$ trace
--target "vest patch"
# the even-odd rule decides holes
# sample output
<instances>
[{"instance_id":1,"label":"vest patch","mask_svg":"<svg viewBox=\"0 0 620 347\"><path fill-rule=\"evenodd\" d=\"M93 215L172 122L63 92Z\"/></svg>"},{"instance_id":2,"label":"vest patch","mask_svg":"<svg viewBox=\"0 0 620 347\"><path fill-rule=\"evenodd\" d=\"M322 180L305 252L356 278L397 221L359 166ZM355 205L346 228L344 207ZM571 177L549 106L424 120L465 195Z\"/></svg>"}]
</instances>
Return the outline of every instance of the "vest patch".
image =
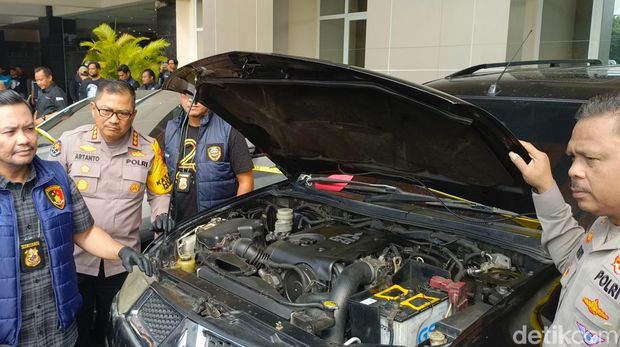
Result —
<instances>
[{"instance_id":1,"label":"vest patch","mask_svg":"<svg viewBox=\"0 0 620 347\"><path fill-rule=\"evenodd\" d=\"M620 292L620 286L615 280L615 278L608 276L602 269L595 275L594 280L599 287L606 293L611 297L616 300L618 299Z\"/></svg>"},{"instance_id":2,"label":"vest patch","mask_svg":"<svg viewBox=\"0 0 620 347\"><path fill-rule=\"evenodd\" d=\"M45 194L48 199L53 205L55 207L62 210L65 206L65 197L64 193L62 189L59 185L52 185L45 188Z\"/></svg>"},{"instance_id":3,"label":"vest patch","mask_svg":"<svg viewBox=\"0 0 620 347\"><path fill-rule=\"evenodd\" d=\"M101 158L97 155L95 155L80 153L76 153L75 158L75 160L82 160L87 161L98 162L100 159Z\"/></svg>"},{"instance_id":4,"label":"vest patch","mask_svg":"<svg viewBox=\"0 0 620 347\"><path fill-rule=\"evenodd\" d=\"M208 147L207 148L207 154L208 158L212 161L218 161L221 159L222 155L222 147L219 145L212 145Z\"/></svg>"}]
</instances>

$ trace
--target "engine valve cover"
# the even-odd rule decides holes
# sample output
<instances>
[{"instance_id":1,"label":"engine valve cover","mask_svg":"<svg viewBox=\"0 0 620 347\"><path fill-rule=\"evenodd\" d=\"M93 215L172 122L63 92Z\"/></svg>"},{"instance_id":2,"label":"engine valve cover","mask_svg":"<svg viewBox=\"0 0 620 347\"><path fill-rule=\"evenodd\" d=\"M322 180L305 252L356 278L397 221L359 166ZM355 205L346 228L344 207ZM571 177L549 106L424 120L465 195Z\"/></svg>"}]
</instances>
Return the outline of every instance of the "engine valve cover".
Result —
<instances>
[{"instance_id":1,"label":"engine valve cover","mask_svg":"<svg viewBox=\"0 0 620 347\"><path fill-rule=\"evenodd\" d=\"M270 256L270 260L278 263L295 264L306 264L315 272L319 280L327 281L331 279L330 273L334 263L338 262L351 263L362 257L379 252L388 245L389 241L386 233L365 229L358 229L343 225L333 225L325 227L321 227L308 232L291 235L287 239L275 242L265 249Z\"/></svg>"}]
</instances>

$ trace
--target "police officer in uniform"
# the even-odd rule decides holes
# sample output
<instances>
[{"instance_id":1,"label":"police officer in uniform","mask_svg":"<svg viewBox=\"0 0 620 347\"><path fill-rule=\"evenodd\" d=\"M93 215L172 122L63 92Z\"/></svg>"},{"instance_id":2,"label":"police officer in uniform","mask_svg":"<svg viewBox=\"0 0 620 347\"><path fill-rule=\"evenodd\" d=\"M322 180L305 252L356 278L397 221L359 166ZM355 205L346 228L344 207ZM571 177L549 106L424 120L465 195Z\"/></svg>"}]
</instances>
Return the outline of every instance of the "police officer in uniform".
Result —
<instances>
[{"instance_id":1,"label":"police officer in uniform","mask_svg":"<svg viewBox=\"0 0 620 347\"><path fill-rule=\"evenodd\" d=\"M567 153L573 161L568 173L571 180L572 195L582 210L600 217L585 231L572 216L571 208L564 200L552 176L549 159L546 154L536 149L532 144L521 142L532 158L527 165L517 153L510 153L510 158L521 172L524 178L534 189L533 198L537 214L542 226L542 245L550 254L557 268L562 274L561 281L562 287L558 306L554 321L544 338L544 346L617 346L620 342L618 333L620 312L620 185L618 181L620 170L620 93L595 96L580 108L576 116L577 121L567 147Z\"/></svg>"},{"instance_id":2,"label":"police officer in uniform","mask_svg":"<svg viewBox=\"0 0 620 347\"><path fill-rule=\"evenodd\" d=\"M136 250L140 247L139 227L141 220L141 207L145 191L151 208L153 223L162 228L168 220L167 215L171 188L170 181L162 153L156 140L141 134L131 127L136 116L135 103L135 90L124 81L108 81L101 85L90 107L95 125L86 125L64 133L55 144L49 158L59 161L74 180L97 224L102 226L114 238ZM104 260L90 255L77 248L75 254L80 291L84 297L84 308L78 318L80 334L78 345L91 345L88 339L94 308L96 306L94 345L103 343L110 305L114 296L121 286L127 274L119 262Z\"/></svg>"}]
</instances>

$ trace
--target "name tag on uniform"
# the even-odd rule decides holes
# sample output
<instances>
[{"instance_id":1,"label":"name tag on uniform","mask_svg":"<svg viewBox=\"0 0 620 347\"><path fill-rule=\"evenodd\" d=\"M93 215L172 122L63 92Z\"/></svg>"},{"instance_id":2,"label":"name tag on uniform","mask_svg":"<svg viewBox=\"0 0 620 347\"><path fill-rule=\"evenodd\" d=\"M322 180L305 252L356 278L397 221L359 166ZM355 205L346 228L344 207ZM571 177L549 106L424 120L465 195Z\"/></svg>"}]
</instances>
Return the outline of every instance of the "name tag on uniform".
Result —
<instances>
[{"instance_id":1,"label":"name tag on uniform","mask_svg":"<svg viewBox=\"0 0 620 347\"><path fill-rule=\"evenodd\" d=\"M35 238L24 241L20 245L20 254L21 272L30 272L44 267L45 265L44 257L42 255L42 244L40 238Z\"/></svg>"},{"instance_id":2,"label":"name tag on uniform","mask_svg":"<svg viewBox=\"0 0 620 347\"><path fill-rule=\"evenodd\" d=\"M62 97L56 97L56 99L55 97L56 101L62 101L65 99Z\"/></svg>"}]
</instances>

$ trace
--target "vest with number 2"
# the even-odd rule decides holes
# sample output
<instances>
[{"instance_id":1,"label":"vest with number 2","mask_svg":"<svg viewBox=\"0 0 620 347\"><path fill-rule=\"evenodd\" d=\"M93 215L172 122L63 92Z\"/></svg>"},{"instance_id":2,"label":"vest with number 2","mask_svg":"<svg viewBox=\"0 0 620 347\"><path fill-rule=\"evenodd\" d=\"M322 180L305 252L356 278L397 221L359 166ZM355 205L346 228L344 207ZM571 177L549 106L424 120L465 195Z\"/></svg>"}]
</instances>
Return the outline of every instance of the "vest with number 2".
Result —
<instances>
[{"instance_id":1,"label":"vest with number 2","mask_svg":"<svg viewBox=\"0 0 620 347\"><path fill-rule=\"evenodd\" d=\"M36 179L32 194L37 214L41 223L42 234L46 242L55 301L61 331L66 330L74 320L82 304L82 299L78 290L75 267L73 256L74 245L73 236L73 213L68 176L60 164L55 162L44 161L35 156L33 163L36 173ZM21 323L21 300L19 248L19 241L13 196L8 189L0 190L0 250L0 281L2 285L0 317L0 344L16 345ZM46 195L45 188L55 185L59 186L63 193L64 201L58 208Z\"/></svg>"},{"instance_id":2,"label":"vest with number 2","mask_svg":"<svg viewBox=\"0 0 620 347\"><path fill-rule=\"evenodd\" d=\"M200 212L218 204L236 195L238 184L230 162L230 156L228 143L231 130L231 126L216 114L211 111L202 118L200 124L195 157L196 169L196 182L198 210ZM167 123L165 142L165 157L171 180L175 181L175 173L177 166L182 129L180 127L181 117L177 117ZM220 157L209 156L207 152L214 146L219 147Z\"/></svg>"}]
</instances>

